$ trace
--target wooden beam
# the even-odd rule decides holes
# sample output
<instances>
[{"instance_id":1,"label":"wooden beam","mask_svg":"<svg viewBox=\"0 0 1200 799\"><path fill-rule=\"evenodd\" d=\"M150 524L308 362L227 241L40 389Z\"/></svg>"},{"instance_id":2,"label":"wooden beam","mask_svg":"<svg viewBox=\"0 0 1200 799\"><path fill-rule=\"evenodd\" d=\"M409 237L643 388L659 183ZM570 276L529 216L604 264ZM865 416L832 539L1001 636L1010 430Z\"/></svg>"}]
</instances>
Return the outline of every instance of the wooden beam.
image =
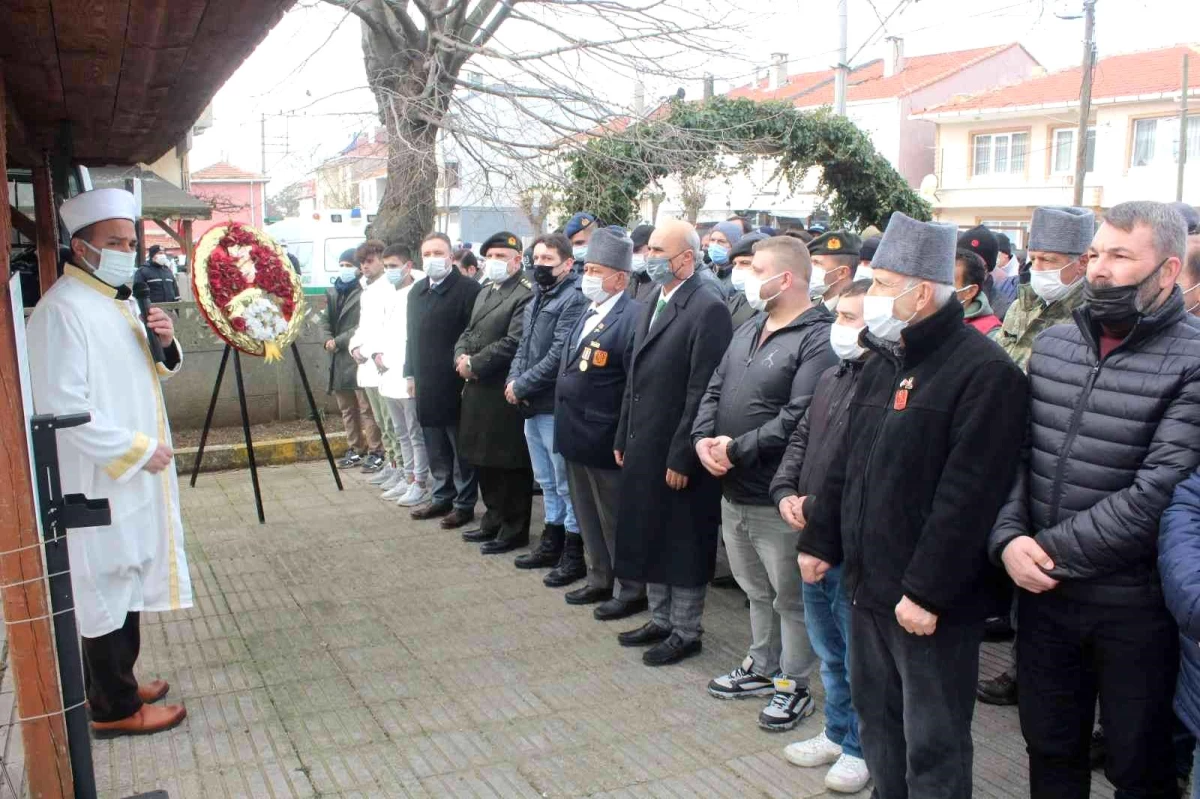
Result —
<instances>
[{"instance_id":1,"label":"wooden beam","mask_svg":"<svg viewBox=\"0 0 1200 799\"><path fill-rule=\"evenodd\" d=\"M37 235L35 222L24 214L10 205L9 210L11 217L11 225L25 237L31 241L36 241Z\"/></svg>"},{"instance_id":2,"label":"wooden beam","mask_svg":"<svg viewBox=\"0 0 1200 799\"><path fill-rule=\"evenodd\" d=\"M192 274L195 249L194 245L193 226L193 222L190 218L182 221L183 241L183 250L186 260L186 265L189 275Z\"/></svg>"},{"instance_id":3,"label":"wooden beam","mask_svg":"<svg viewBox=\"0 0 1200 799\"><path fill-rule=\"evenodd\" d=\"M185 244L183 239L176 231L172 229L168 223L155 217L152 221L162 230L170 236L181 249L184 248Z\"/></svg>"},{"instance_id":4,"label":"wooden beam","mask_svg":"<svg viewBox=\"0 0 1200 799\"><path fill-rule=\"evenodd\" d=\"M143 219L138 219L135 223L135 232L137 241L136 252L136 264L140 267L145 261L146 256L144 239L145 235L145 228Z\"/></svg>"},{"instance_id":5,"label":"wooden beam","mask_svg":"<svg viewBox=\"0 0 1200 799\"><path fill-rule=\"evenodd\" d=\"M54 195L51 185L51 171L48 159L44 155L40 162L33 170L33 181L37 251L39 267L39 281L41 296L45 296L58 277L58 250L57 211L54 201Z\"/></svg>"},{"instance_id":6,"label":"wooden beam","mask_svg":"<svg viewBox=\"0 0 1200 799\"><path fill-rule=\"evenodd\" d=\"M25 756L25 770L31 797L66 799L74 794L53 644L31 478L15 336L15 326L8 289L10 241L5 112L7 107L3 65L0 61L0 553L0 580L10 656L19 717L30 720L19 725Z\"/></svg>"}]
</instances>

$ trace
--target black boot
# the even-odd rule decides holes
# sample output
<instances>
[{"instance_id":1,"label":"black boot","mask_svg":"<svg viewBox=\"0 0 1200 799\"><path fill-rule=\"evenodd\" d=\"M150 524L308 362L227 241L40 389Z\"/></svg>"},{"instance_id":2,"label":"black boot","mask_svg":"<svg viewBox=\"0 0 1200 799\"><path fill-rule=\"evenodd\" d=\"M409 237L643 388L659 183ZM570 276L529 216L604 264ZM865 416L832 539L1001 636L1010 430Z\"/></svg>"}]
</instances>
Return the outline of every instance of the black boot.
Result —
<instances>
[{"instance_id":1,"label":"black boot","mask_svg":"<svg viewBox=\"0 0 1200 799\"><path fill-rule=\"evenodd\" d=\"M587 573L582 539L579 534L567 535L561 559L555 569L546 576L543 581L547 587L558 587L565 586L585 577Z\"/></svg>"},{"instance_id":2,"label":"black boot","mask_svg":"<svg viewBox=\"0 0 1200 799\"><path fill-rule=\"evenodd\" d=\"M552 567L558 563L562 555L566 533L564 525L548 524L544 528L539 546L535 549L519 556L514 561L514 565L521 569L531 569Z\"/></svg>"}]
</instances>

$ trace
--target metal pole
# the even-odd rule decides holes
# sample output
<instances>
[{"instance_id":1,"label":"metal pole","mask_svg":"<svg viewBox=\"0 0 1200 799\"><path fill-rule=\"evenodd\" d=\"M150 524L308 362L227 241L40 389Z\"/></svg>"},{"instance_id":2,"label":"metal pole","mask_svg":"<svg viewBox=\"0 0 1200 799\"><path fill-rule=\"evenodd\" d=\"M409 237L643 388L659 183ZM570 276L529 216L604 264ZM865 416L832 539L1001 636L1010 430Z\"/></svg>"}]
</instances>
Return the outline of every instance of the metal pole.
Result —
<instances>
[{"instance_id":1,"label":"metal pole","mask_svg":"<svg viewBox=\"0 0 1200 799\"><path fill-rule=\"evenodd\" d=\"M846 100L848 68L848 0L838 0L839 39L838 62L835 75L835 97L834 110L836 114L845 116L846 110Z\"/></svg>"},{"instance_id":2,"label":"metal pole","mask_svg":"<svg viewBox=\"0 0 1200 799\"><path fill-rule=\"evenodd\" d=\"M1089 119L1095 57L1093 40L1095 15L1095 0L1084 0L1085 22L1085 40L1082 67L1082 81L1079 117L1076 139L1076 158L1073 202L1074 206L1082 206L1084 185L1086 170L1087 132Z\"/></svg>"},{"instance_id":3,"label":"metal pole","mask_svg":"<svg viewBox=\"0 0 1200 799\"><path fill-rule=\"evenodd\" d=\"M244 389L244 383L239 351L231 347L234 359L235 374L245 442L253 487L258 519L260 524L265 523L265 518L256 462Z\"/></svg>"},{"instance_id":4,"label":"metal pole","mask_svg":"<svg viewBox=\"0 0 1200 799\"><path fill-rule=\"evenodd\" d=\"M1183 201L1183 196L1185 169L1187 158L1188 120L1189 63L1189 56L1185 53L1183 57L1181 103L1178 164L1176 196L1176 201Z\"/></svg>"},{"instance_id":5,"label":"metal pole","mask_svg":"<svg viewBox=\"0 0 1200 799\"><path fill-rule=\"evenodd\" d=\"M266 139L266 116L264 112L260 117L260 135L261 157L261 174L266 175L267 168Z\"/></svg>"}]
</instances>

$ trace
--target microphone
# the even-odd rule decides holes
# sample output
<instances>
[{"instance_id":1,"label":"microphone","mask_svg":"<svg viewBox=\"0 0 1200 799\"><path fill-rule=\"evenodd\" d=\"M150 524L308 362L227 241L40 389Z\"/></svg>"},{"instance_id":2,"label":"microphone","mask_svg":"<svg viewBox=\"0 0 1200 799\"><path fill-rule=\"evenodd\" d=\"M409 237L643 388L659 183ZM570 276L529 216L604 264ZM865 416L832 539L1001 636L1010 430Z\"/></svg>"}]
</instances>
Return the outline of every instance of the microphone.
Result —
<instances>
[{"instance_id":1,"label":"microphone","mask_svg":"<svg viewBox=\"0 0 1200 799\"><path fill-rule=\"evenodd\" d=\"M148 286L143 283L135 283L133 287L132 292L138 304L140 315L144 325L151 353L156 364L165 363L165 357L162 345L157 336L147 325L148 314L151 307Z\"/></svg>"}]
</instances>

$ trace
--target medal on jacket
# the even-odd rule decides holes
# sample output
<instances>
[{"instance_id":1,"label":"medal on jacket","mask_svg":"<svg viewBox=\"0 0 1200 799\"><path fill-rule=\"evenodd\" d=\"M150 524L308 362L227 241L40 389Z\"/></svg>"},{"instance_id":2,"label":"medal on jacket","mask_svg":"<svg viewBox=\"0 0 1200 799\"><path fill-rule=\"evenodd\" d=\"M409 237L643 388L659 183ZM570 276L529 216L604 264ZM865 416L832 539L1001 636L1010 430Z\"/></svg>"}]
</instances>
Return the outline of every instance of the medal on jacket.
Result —
<instances>
[{"instance_id":1,"label":"medal on jacket","mask_svg":"<svg viewBox=\"0 0 1200 799\"><path fill-rule=\"evenodd\" d=\"M594 353L592 360L592 362L597 368L606 366L608 358L608 354L607 351L597 349Z\"/></svg>"},{"instance_id":2,"label":"medal on jacket","mask_svg":"<svg viewBox=\"0 0 1200 799\"><path fill-rule=\"evenodd\" d=\"M893 408L898 411L902 411L907 407L908 397L908 393L913 387L914 381L911 376L902 380L895 394Z\"/></svg>"}]
</instances>

